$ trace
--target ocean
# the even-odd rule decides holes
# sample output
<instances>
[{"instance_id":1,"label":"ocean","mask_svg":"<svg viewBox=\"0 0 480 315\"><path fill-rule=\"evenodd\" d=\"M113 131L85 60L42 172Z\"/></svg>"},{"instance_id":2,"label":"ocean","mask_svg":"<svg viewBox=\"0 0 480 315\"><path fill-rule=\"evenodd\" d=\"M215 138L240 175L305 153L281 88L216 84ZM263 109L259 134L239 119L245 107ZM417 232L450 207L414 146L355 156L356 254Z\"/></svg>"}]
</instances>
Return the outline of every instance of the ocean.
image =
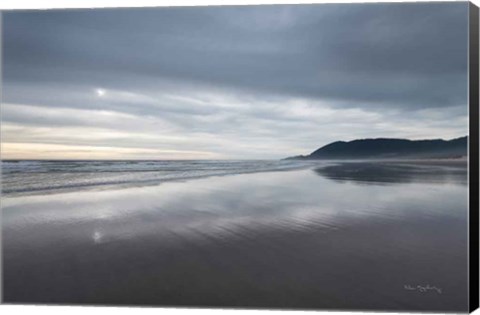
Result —
<instances>
[{"instance_id":1,"label":"ocean","mask_svg":"<svg viewBox=\"0 0 480 315\"><path fill-rule=\"evenodd\" d=\"M140 161L133 160L127 161L114 161L92 160L84 161L34 160L8 160L1 162L2 178L2 191L3 195L42 193L50 193L61 191L108 187L144 185L153 185L169 181L185 180L213 176L288 170L310 167L315 162L284 160L214 160Z\"/></svg>"}]
</instances>

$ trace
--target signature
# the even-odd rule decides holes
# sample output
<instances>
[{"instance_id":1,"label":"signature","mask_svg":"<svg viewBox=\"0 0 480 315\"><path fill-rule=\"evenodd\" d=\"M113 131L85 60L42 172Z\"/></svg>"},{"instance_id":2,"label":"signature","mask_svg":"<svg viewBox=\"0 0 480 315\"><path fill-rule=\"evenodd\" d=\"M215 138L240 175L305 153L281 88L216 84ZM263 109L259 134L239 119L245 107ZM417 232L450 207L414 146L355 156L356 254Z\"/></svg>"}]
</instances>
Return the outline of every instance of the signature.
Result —
<instances>
[{"instance_id":1,"label":"signature","mask_svg":"<svg viewBox=\"0 0 480 315\"><path fill-rule=\"evenodd\" d=\"M439 293L437 294L442 294L442 289L438 287L427 284L427 285L424 286L420 285L413 286L409 285L404 285L404 289L406 290L413 291L417 291L423 293L425 293L429 291L433 291Z\"/></svg>"}]
</instances>

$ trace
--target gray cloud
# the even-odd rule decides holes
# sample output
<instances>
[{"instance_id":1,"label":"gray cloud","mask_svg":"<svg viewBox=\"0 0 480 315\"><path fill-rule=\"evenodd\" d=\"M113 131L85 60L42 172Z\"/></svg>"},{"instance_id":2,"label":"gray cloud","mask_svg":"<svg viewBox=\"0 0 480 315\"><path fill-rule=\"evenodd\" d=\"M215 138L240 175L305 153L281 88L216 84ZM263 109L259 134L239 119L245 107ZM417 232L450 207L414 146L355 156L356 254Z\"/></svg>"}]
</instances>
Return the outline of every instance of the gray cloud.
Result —
<instances>
[{"instance_id":1,"label":"gray cloud","mask_svg":"<svg viewBox=\"0 0 480 315\"><path fill-rule=\"evenodd\" d=\"M151 135L164 132L195 136L215 135L223 138L224 147L201 142L208 151L229 152L228 144L246 150L251 143L252 153L231 152L224 157L244 156L249 157L281 157L285 152L274 153L261 142L298 153L305 153L329 141L363 136L450 137L466 134L467 96L467 3L423 3L393 4L345 4L125 9L36 11L10 11L3 14L4 74L4 100L10 105L2 117L4 123L32 128L77 126L134 132L136 128ZM66 109L90 111L91 115L103 111L127 115L118 124L83 116L75 118L53 115L42 117L41 110L30 116L21 106L15 111L15 104L41 108L55 108L66 115L73 114ZM158 124L172 126L167 130L138 126L146 119L156 120ZM158 149L158 142L147 137L140 142L145 147ZM129 139L118 140L118 145L127 146ZM101 97L95 93L99 88L107 92ZM101 138L91 141L92 146L101 143ZM28 129L21 140L28 142ZM60 142L69 144L66 134ZM409 131L401 123L412 126ZM45 136L40 140L49 143ZM201 145L191 146L201 150Z\"/></svg>"},{"instance_id":2,"label":"gray cloud","mask_svg":"<svg viewBox=\"0 0 480 315\"><path fill-rule=\"evenodd\" d=\"M104 83L108 77L112 86L131 86L133 82L123 77L132 74L139 76L198 82L296 95L394 103L412 103L416 106L441 106L465 100L465 73L467 66L467 5L463 3L432 3L426 4L338 5L177 8L60 11L42 12L12 12L5 14L5 77L7 82L35 80L79 84Z\"/></svg>"}]
</instances>

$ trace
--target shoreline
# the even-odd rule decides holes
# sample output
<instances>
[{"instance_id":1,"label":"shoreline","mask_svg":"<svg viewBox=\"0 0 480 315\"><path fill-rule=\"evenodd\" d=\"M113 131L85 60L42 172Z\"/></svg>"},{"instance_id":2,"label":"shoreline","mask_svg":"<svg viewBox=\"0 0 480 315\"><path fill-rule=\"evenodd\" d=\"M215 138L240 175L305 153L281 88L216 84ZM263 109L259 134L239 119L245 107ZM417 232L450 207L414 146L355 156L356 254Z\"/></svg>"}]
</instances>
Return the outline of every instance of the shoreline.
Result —
<instances>
[{"instance_id":1,"label":"shoreline","mask_svg":"<svg viewBox=\"0 0 480 315\"><path fill-rule=\"evenodd\" d=\"M293 171L306 169L323 168L333 165L352 164L403 164L420 165L468 167L468 159L421 159L409 160L403 159L399 160L385 159L369 160L310 160L300 161L305 164L283 168L259 170L248 170L222 174L210 174L172 178L153 179L118 182L107 182L79 184L73 184L70 186L52 187L35 189L15 190L3 190L4 184L0 193L4 198L12 198L26 196L45 195L54 194L69 193L77 191L103 191L115 189L126 189L136 187L148 187L160 185L173 182L185 182L205 178L231 176L262 173L281 172ZM7 177L9 174L3 174L2 177Z\"/></svg>"}]
</instances>

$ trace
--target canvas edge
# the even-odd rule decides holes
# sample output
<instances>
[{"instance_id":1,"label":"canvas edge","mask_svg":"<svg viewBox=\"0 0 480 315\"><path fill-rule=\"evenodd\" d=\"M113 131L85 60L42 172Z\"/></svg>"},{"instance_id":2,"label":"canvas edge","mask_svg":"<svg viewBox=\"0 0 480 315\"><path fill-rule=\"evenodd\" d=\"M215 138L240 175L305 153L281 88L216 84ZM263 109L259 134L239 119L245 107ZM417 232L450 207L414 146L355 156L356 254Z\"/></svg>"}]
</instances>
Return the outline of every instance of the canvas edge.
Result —
<instances>
[{"instance_id":1,"label":"canvas edge","mask_svg":"<svg viewBox=\"0 0 480 315\"><path fill-rule=\"evenodd\" d=\"M470 185L469 200L469 311L472 312L479 307L479 8L470 1L469 6L469 96L469 181Z\"/></svg>"},{"instance_id":2,"label":"canvas edge","mask_svg":"<svg viewBox=\"0 0 480 315\"><path fill-rule=\"evenodd\" d=\"M469 168L469 224L468 228L469 234L469 313L479 308L479 191L479 88L479 8L473 3L469 1L468 24L468 34L469 38L468 61L469 66L468 75L469 88L468 92L469 122L469 150L468 154ZM116 306L156 308L165 309L171 308L194 309L212 309L212 307L180 307L176 305L160 305L156 306L140 305L113 305L103 304L99 305L89 304L78 305L74 304L28 303L5 303L3 297L3 279L0 284L0 304L9 305L79 306L89 307L104 306ZM3 12L38 11L42 9L12 9L0 10L0 118L1 110L3 86ZM245 308L226 307L218 309L255 310L301 310L326 312L331 311L343 311L339 309L305 309ZM0 227L0 281L3 277L2 259L3 255L1 237L3 231ZM358 309L345 311L358 312L364 311L385 313L397 312L389 310L366 310ZM107 7L105 8L93 8L96 9L137 9L133 7ZM53 8L47 10L90 10L87 8L77 8L57 9ZM161 8L164 6L154 6L146 8ZM398 312L413 312L408 309ZM425 1L422 3L432 3L437 1ZM393 2L373 2L387 4ZM0 226L2 214L0 206ZM448 3L457 1L445 1L442 3ZM314 4L330 4L326 3L311 3ZM431 313L429 310L421 313Z\"/></svg>"}]
</instances>

